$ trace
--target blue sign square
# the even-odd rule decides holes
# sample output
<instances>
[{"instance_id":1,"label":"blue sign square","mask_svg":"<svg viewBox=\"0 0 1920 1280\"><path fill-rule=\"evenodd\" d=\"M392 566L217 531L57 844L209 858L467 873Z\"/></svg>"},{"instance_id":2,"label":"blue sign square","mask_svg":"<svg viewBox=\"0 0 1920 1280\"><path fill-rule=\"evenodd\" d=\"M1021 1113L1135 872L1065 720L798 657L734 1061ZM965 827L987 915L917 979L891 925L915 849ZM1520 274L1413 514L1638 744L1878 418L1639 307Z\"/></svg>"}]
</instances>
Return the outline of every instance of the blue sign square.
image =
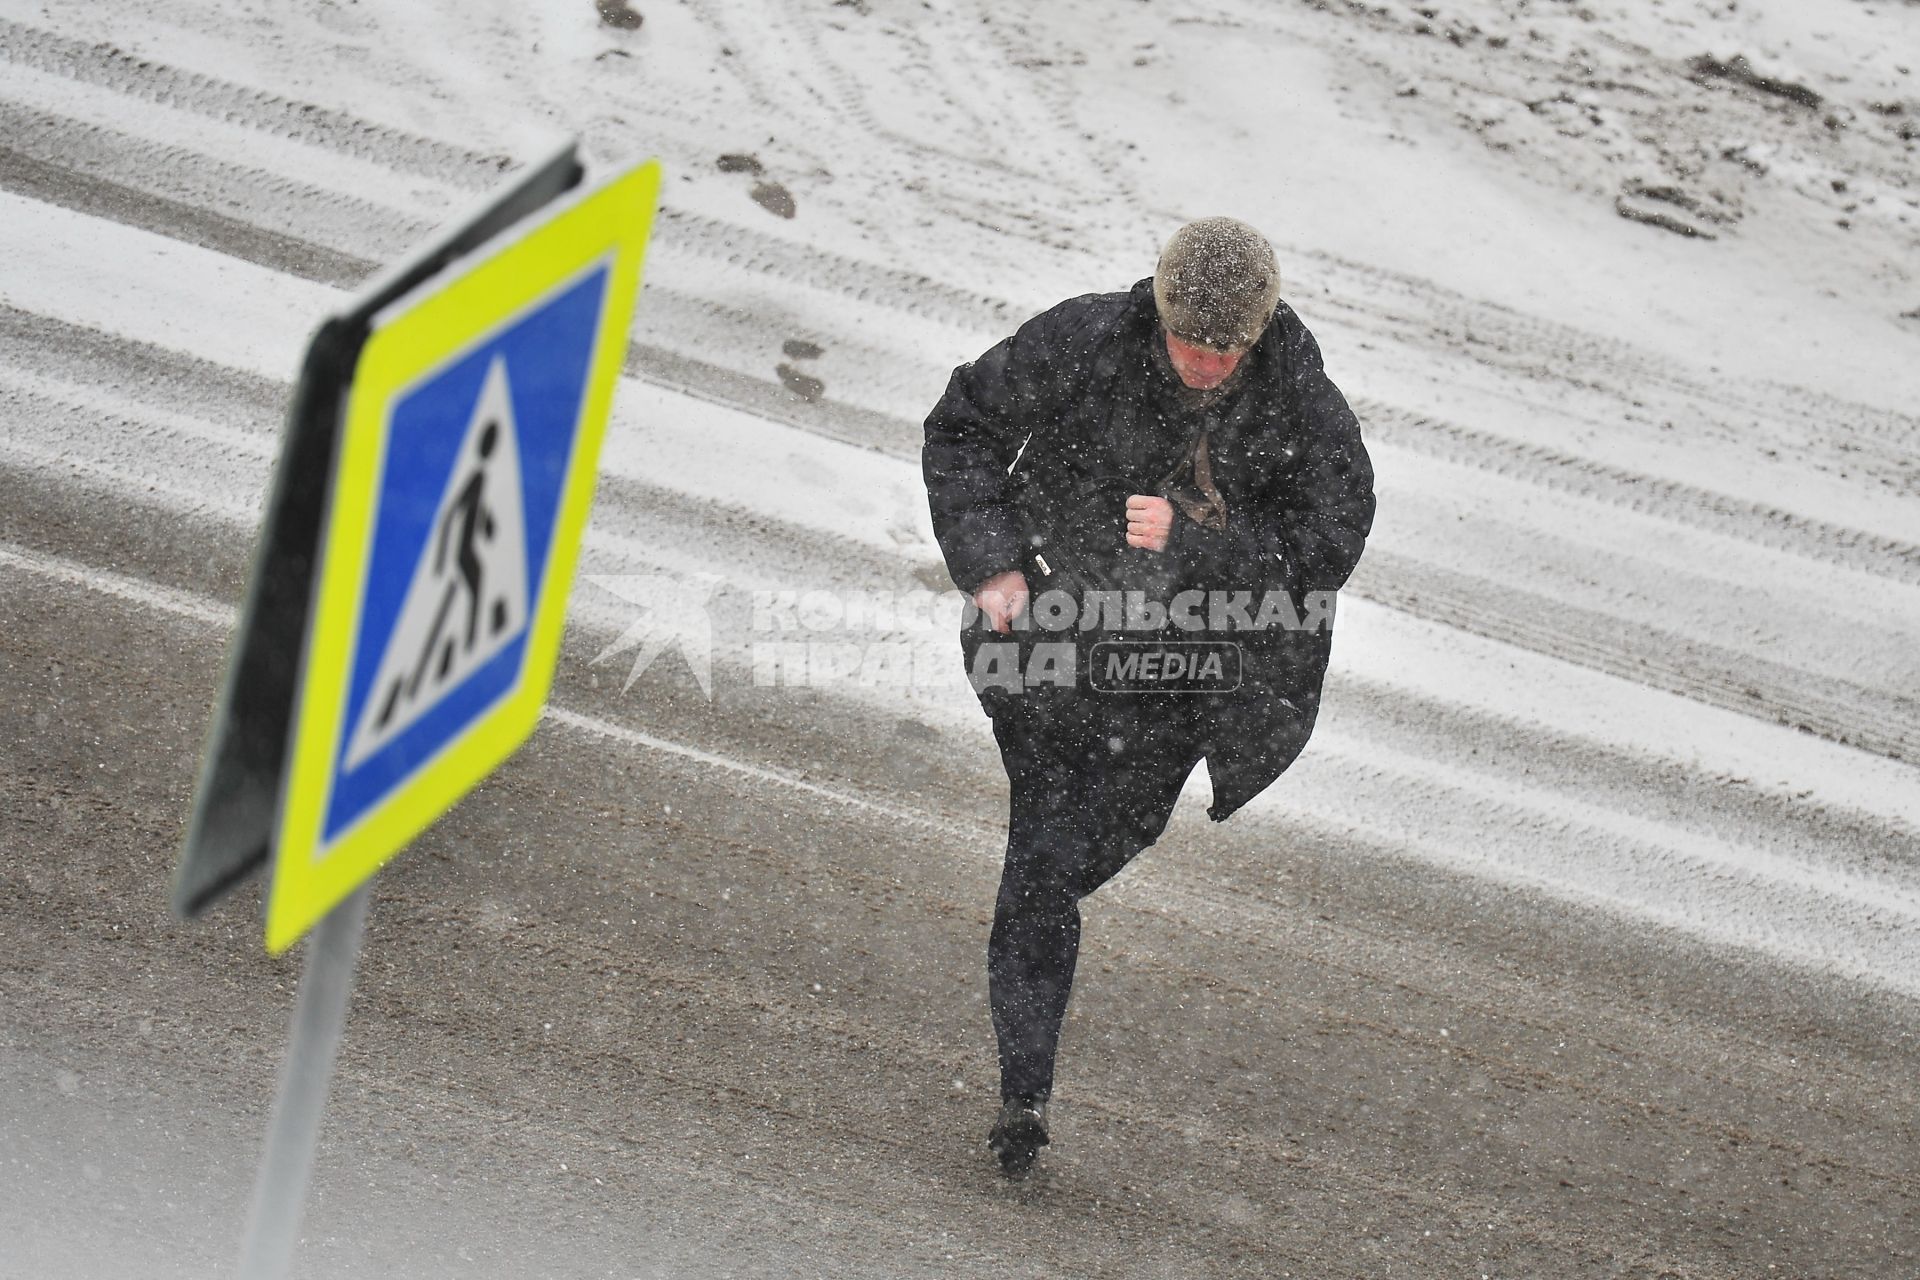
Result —
<instances>
[{"instance_id":1,"label":"blue sign square","mask_svg":"<svg viewBox=\"0 0 1920 1280\"><path fill-rule=\"evenodd\" d=\"M523 665L529 621L535 614L586 390L587 375L610 269L602 265L531 307L492 335L428 375L394 401L389 420L344 717L322 835L330 843L458 736L517 682ZM490 532L500 532L494 554L522 567L522 593L486 616L475 547ZM437 571L445 585L425 651L396 655L396 645L420 631L423 574ZM462 476L477 456L481 462L512 457L518 472L517 492L486 493L481 480ZM432 676L452 669L462 613L464 603L468 651L490 620L484 660L435 687ZM371 726L388 721L403 696L412 699L391 733L374 733ZM382 681L397 669L404 678Z\"/></svg>"}]
</instances>

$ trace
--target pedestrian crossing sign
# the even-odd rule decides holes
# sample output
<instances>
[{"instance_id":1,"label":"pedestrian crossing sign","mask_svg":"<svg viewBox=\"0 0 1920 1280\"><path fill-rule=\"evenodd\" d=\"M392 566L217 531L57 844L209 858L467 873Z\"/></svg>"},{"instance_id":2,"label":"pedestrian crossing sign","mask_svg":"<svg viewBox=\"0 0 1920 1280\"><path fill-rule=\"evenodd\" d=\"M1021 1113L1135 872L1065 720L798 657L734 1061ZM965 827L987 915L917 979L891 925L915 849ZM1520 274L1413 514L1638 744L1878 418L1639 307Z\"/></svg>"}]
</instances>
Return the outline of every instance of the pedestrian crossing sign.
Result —
<instances>
[{"instance_id":1,"label":"pedestrian crossing sign","mask_svg":"<svg viewBox=\"0 0 1920 1280\"><path fill-rule=\"evenodd\" d=\"M646 240L659 190L659 167L651 162L550 213L463 269L434 280L376 315L346 394L292 719L290 758L278 814L266 934L270 952L283 951L516 750L535 728L551 685L614 387L624 361Z\"/></svg>"}]
</instances>

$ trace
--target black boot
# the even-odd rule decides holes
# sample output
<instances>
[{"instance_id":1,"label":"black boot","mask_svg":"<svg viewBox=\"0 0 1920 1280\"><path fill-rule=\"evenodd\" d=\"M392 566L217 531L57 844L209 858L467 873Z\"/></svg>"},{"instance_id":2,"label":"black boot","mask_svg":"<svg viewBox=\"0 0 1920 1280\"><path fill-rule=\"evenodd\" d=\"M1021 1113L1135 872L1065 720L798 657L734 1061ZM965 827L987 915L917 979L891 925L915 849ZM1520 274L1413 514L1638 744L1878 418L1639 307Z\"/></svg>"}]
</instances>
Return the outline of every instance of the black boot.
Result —
<instances>
[{"instance_id":1,"label":"black boot","mask_svg":"<svg viewBox=\"0 0 1920 1280\"><path fill-rule=\"evenodd\" d=\"M998 1158L1005 1176L1016 1180L1024 1178L1030 1171L1040 1148L1051 1143L1046 1128L1047 1099L1014 1098L1005 1102L988 1137L988 1144Z\"/></svg>"}]
</instances>

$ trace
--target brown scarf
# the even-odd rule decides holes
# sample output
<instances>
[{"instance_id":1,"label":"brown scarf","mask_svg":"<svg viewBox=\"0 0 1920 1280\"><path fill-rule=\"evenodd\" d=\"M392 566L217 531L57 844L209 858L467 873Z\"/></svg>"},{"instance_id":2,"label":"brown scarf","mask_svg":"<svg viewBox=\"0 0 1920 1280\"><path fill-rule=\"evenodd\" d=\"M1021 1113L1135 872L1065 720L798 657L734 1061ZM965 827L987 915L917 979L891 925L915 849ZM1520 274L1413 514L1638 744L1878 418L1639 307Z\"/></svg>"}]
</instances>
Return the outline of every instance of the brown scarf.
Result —
<instances>
[{"instance_id":1,"label":"brown scarf","mask_svg":"<svg viewBox=\"0 0 1920 1280\"><path fill-rule=\"evenodd\" d=\"M1203 427L1197 435L1191 450L1160 482L1156 489L1192 521L1210 528L1225 529L1228 508L1223 497L1213 483L1208 448L1209 428Z\"/></svg>"}]
</instances>

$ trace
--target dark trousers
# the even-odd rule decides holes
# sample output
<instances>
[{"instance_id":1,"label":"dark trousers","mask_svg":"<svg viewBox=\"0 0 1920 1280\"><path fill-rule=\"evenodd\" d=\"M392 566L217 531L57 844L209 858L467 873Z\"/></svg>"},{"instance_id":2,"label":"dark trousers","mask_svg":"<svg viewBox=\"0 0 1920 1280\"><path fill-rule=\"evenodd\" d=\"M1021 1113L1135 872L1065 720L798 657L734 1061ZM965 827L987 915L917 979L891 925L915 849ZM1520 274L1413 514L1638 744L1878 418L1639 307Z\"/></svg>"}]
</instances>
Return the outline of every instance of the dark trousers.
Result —
<instances>
[{"instance_id":1,"label":"dark trousers","mask_svg":"<svg viewBox=\"0 0 1920 1280\"><path fill-rule=\"evenodd\" d=\"M1123 705L1092 696L1050 706L1016 698L1015 705L994 716L993 727L1010 783L1008 842L988 954L990 1000L1000 1059L1003 1098L1045 1099L1051 1092L1058 1041L1075 970L1081 927L1078 902L1115 875L1162 834L1185 780L1205 751L1200 732L1175 695L1144 695L1144 704Z\"/></svg>"}]
</instances>

